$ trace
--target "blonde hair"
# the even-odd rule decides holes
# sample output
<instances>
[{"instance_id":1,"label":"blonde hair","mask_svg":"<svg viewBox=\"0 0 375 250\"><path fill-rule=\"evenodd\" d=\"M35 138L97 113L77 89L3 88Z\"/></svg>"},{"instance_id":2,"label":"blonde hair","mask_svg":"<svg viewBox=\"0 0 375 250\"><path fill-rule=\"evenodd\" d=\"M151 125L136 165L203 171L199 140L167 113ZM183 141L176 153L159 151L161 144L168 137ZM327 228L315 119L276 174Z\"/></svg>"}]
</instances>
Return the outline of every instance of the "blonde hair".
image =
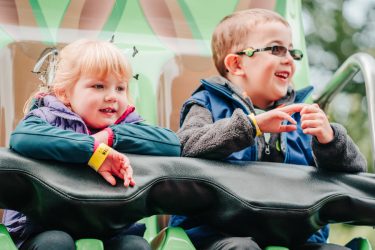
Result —
<instances>
[{"instance_id":1,"label":"blonde hair","mask_svg":"<svg viewBox=\"0 0 375 250\"><path fill-rule=\"evenodd\" d=\"M220 23L216 27L212 36L211 46L214 63L220 75L226 77L226 68L224 62L225 57L229 54L245 48L245 46L249 46L246 42L255 26L260 23L273 22L280 22L289 27L289 23L281 16L277 13L266 9L246 9L248 10L238 11L233 13L223 18ZM256 36L258 34L252 34Z\"/></svg>"},{"instance_id":2,"label":"blonde hair","mask_svg":"<svg viewBox=\"0 0 375 250\"><path fill-rule=\"evenodd\" d=\"M57 96L60 92L71 88L77 82L81 75L93 75L99 78L104 78L110 74L113 74L118 81L129 82L132 76L132 71L130 65L125 58L123 52L112 43L104 41L82 39L74 42L68 45L62 49L59 55L59 59L55 76L53 83L53 93Z\"/></svg>"},{"instance_id":3,"label":"blonde hair","mask_svg":"<svg viewBox=\"0 0 375 250\"><path fill-rule=\"evenodd\" d=\"M54 78L50 88L43 93L55 95L58 98L68 90L71 89L78 80L81 75L92 75L102 79L106 78L109 74L113 74L116 80L128 83L132 77L132 69L123 52L112 43L105 41L81 39L67 45L59 52L57 66ZM24 111L29 108L30 102L24 107L28 107Z\"/></svg>"}]
</instances>

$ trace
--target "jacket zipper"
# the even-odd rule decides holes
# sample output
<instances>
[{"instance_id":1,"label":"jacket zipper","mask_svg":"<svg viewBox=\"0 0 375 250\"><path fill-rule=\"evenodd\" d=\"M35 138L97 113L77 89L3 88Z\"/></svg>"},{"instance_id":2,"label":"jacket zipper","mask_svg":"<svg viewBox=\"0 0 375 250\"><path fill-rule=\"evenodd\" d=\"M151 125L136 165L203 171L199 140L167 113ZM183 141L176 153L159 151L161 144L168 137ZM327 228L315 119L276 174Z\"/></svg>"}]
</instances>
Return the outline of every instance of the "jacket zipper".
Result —
<instances>
[{"instance_id":1,"label":"jacket zipper","mask_svg":"<svg viewBox=\"0 0 375 250\"><path fill-rule=\"evenodd\" d=\"M270 147L269 142L271 137L271 133L264 133L264 137L265 149L265 154L270 155Z\"/></svg>"}]
</instances>

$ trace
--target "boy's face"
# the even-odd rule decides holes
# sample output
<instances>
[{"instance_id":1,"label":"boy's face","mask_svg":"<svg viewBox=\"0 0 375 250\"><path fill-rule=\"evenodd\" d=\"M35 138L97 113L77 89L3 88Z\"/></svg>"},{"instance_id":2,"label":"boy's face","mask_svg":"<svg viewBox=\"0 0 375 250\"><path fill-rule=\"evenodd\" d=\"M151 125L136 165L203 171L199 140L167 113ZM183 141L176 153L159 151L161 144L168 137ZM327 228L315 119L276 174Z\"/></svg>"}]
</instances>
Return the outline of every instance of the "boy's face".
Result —
<instances>
[{"instance_id":1,"label":"boy's face","mask_svg":"<svg viewBox=\"0 0 375 250\"><path fill-rule=\"evenodd\" d=\"M289 52L287 52L285 56L282 57L274 55L268 49L268 51L255 52L251 58L243 54L240 59L243 69L243 81L242 87L246 93L252 100L255 105L261 108L265 108L277 100L286 95L287 90L295 71L295 64ZM247 42L247 46L256 49L260 49L277 45L285 46L288 50L293 49L292 44L292 38L291 29L282 23L274 21L274 22L261 23L256 26Z\"/></svg>"},{"instance_id":2,"label":"boy's face","mask_svg":"<svg viewBox=\"0 0 375 250\"><path fill-rule=\"evenodd\" d=\"M79 115L84 121L88 127L96 129L104 128L115 123L124 113L129 104L127 96L127 83L123 82L119 82L116 78L109 74L105 79L98 79L97 77L88 75L81 75L81 76L73 87L66 93L67 97L67 102L70 104L72 111Z\"/></svg>"}]
</instances>

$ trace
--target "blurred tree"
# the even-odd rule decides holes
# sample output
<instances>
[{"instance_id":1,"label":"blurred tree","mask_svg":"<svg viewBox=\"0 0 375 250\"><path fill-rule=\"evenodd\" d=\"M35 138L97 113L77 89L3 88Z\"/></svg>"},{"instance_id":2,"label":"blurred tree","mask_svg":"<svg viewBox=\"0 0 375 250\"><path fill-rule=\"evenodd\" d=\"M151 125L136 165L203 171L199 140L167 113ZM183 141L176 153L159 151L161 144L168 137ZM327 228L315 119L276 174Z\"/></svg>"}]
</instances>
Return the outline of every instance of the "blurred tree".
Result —
<instances>
[{"instance_id":1,"label":"blurred tree","mask_svg":"<svg viewBox=\"0 0 375 250\"><path fill-rule=\"evenodd\" d=\"M331 79L333 74L344 61L351 55L358 52L365 52L375 56L375 0L337 0L333 1L317 0L302 0L303 16L310 67L310 78L312 83L315 87L316 95L323 90L325 84ZM341 123L347 128L348 132L366 156L369 166L369 171L374 172L373 160L369 130L368 112L366 99L365 86L361 75L359 73L344 89L341 93L336 96L333 100L327 111L331 121ZM332 232L330 236L330 241L336 243L345 244L351 239L355 237L363 237L368 238L373 246L375 246L375 230L371 227L355 227L343 224L338 225L332 225Z\"/></svg>"},{"instance_id":2,"label":"blurred tree","mask_svg":"<svg viewBox=\"0 0 375 250\"><path fill-rule=\"evenodd\" d=\"M334 1L316 0L302 0L303 15L310 68L310 78L315 88L316 93L320 93L333 74L344 61L351 55L358 52L365 52L375 56L375 0L338 0ZM373 160L369 130L367 103L366 99L365 88L361 74L358 74L351 83L346 86L341 94L335 97L327 111L331 121L343 124L347 129L349 133L365 155L369 164L369 171L374 172Z\"/></svg>"}]
</instances>

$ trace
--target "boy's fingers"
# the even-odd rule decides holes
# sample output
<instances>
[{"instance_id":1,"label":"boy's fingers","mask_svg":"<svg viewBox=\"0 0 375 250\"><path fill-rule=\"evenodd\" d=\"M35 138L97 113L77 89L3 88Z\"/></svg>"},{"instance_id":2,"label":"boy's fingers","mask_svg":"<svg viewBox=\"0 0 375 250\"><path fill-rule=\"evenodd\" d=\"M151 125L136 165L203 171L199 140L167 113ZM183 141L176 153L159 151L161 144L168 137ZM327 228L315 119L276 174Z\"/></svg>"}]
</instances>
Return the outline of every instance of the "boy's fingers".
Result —
<instances>
[{"instance_id":1,"label":"boy's fingers","mask_svg":"<svg viewBox=\"0 0 375 250\"><path fill-rule=\"evenodd\" d=\"M286 120L293 124L297 124L297 123L289 114L282 112L279 113L279 118Z\"/></svg>"},{"instance_id":2,"label":"boy's fingers","mask_svg":"<svg viewBox=\"0 0 375 250\"><path fill-rule=\"evenodd\" d=\"M284 125L280 127L280 131L281 130L280 132L288 132L294 131L298 128L297 127L296 125Z\"/></svg>"},{"instance_id":3,"label":"boy's fingers","mask_svg":"<svg viewBox=\"0 0 375 250\"><path fill-rule=\"evenodd\" d=\"M276 109L282 111L289 114L290 115L297 112L299 112L308 104L304 104L303 103L299 104L294 104L290 105L280 108Z\"/></svg>"},{"instance_id":4,"label":"boy's fingers","mask_svg":"<svg viewBox=\"0 0 375 250\"><path fill-rule=\"evenodd\" d=\"M307 105L301 110L301 114L314 113L320 112L320 109L318 105L316 104L310 104L312 105Z\"/></svg>"}]
</instances>

